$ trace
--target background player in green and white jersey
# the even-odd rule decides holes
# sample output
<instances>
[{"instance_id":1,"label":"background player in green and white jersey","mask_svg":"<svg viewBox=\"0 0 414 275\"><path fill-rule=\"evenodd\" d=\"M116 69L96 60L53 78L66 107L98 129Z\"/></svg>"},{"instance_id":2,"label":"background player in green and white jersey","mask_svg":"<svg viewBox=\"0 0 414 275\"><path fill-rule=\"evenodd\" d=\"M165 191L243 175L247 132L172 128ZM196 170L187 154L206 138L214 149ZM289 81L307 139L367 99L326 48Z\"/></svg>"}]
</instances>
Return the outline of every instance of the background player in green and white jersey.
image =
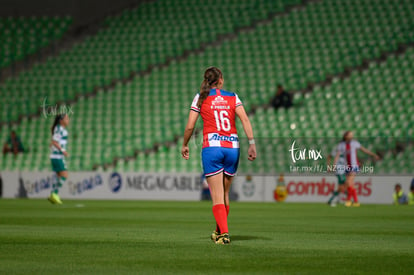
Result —
<instances>
[{"instance_id":1,"label":"background player in green and white jersey","mask_svg":"<svg viewBox=\"0 0 414 275\"><path fill-rule=\"evenodd\" d=\"M50 148L51 152L50 157L53 171L57 173L57 183L53 184L51 193L48 199L51 203L58 204L62 204L61 200L58 194L59 188L63 185L66 180L68 176L67 167L65 161L65 157L68 157L67 149L68 139L68 132L66 128L69 124L69 116L66 114L61 114L56 116L53 125L51 129L52 135L52 139Z\"/></svg>"},{"instance_id":2,"label":"background player in green and white jersey","mask_svg":"<svg viewBox=\"0 0 414 275\"><path fill-rule=\"evenodd\" d=\"M346 167L346 162L344 154L340 154L337 162L336 166L333 166L332 160L336 157L337 151L337 146L335 146L330 154L327 159L328 165L331 169L331 171L335 171L336 175L338 179L338 190L334 191L328 202L329 205L334 207L336 204L334 201L336 197L338 203L340 200L340 194L345 193L346 188L345 184L346 180L346 175L345 171Z\"/></svg>"}]
</instances>

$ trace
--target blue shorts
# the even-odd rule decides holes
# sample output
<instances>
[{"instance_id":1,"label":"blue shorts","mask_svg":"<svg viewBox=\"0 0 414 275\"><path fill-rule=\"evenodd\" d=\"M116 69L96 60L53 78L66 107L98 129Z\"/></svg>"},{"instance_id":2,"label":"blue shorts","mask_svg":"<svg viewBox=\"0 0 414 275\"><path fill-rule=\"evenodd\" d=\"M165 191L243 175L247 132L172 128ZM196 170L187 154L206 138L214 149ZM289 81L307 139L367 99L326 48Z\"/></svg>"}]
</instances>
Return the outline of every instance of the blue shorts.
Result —
<instances>
[{"instance_id":1,"label":"blue shorts","mask_svg":"<svg viewBox=\"0 0 414 275\"><path fill-rule=\"evenodd\" d=\"M206 147L202 149L202 159L204 174L207 177L215 175L220 173L224 171L225 174L229 176L235 176L237 169L239 160L240 150L239 148L234 148L212 147Z\"/></svg>"}]
</instances>

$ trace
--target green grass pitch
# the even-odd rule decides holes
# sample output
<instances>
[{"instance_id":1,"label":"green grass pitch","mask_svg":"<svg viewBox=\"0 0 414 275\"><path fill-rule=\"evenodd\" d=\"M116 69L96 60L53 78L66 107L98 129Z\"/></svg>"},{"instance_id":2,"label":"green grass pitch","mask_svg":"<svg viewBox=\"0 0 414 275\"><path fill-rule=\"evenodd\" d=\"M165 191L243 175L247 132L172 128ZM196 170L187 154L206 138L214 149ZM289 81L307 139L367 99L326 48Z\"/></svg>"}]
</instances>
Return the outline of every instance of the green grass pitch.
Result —
<instances>
[{"instance_id":1,"label":"green grass pitch","mask_svg":"<svg viewBox=\"0 0 414 275\"><path fill-rule=\"evenodd\" d=\"M324 204L231 203L229 226L232 242L229 246L217 245L210 241L209 237L214 228L210 202L160 202L138 201L65 201L63 206L50 205L46 200L0 200L0 274L232 274L414 274L414 206L363 205L359 208L346 208L342 206L331 208Z\"/></svg>"}]
</instances>

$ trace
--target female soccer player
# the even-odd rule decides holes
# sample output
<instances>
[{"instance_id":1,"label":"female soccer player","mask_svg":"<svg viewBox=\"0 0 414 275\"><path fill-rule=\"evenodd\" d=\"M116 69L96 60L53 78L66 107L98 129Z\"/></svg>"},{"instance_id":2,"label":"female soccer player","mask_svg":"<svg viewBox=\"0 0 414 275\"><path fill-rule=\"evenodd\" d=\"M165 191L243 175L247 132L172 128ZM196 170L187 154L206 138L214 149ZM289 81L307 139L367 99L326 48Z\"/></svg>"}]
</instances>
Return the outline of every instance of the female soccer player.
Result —
<instances>
[{"instance_id":1,"label":"female soccer player","mask_svg":"<svg viewBox=\"0 0 414 275\"><path fill-rule=\"evenodd\" d=\"M68 157L68 154L66 150L67 146L68 138L68 132L66 128L69 124L69 116L66 114L61 114L56 116L53 125L51 129L52 135L51 148L51 152L50 157L53 171L56 171L58 181L57 184L54 184L50 195L48 198L49 201L54 204L63 204L58 194L59 188L63 185L66 180L68 176L67 168L65 162L65 157Z\"/></svg>"},{"instance_id":2,"label":"female soccer player","mask_svg":"<svg viewBox=\"0 0 414 275\"><path fill-rule=\"evenodd\" d=\"M192 135L197 120L200 113L204 124L203 131L203 139L202 160L204 173L210 188L213 205L212 209L217 225L216 231L211 236L214 242L220 244L226 244L230 243L228 231L227 217L229 212L229 195L230 187L238 166L239 156L239 142L235 122L236 114L242 122L244 130L249 141L248 158L252 162L256 157L256 150L252 127L241 101L235 93L221 90L224 82L222 73L217 67L209 67L204 74L204 79L201 85L200 93L196 95L192 103L187 125L184 132L184 139L181 152L184 159L189 159L189 150L188 143Z\"/></svg>"},{"instance_id":3,"label":"female soccer player","mask_svg":"<svg viewBox=\"0 0 414 275\"><path fill-rule=\"evenodd\" d=\"M358 141L353 139L353 133L350 131L346 131L343 136L342 142L339 143L337 147L337 151L334 162L337 166L340 155L345 155L346 165L345 169L346 175L346 181L345 183L348 191L347 200L344 206L350 207L351 205L356 207L360 206L357 195L356 190L354 186L354 179L357 172L359 172L359 163L357 157L357 150L359 149L363 152L373 157L377 160L380 159L378 155L370 151L361 145ZM353 199L353 204L351 201L351 196Z\"/></svg>"},{"instance_id":4,"label":"female soccer player","mask_svg":"<svg viewBox=\"0 0 414 275\"><path fill-rule=\"evenodd\" d=\"M340 196L340 194L345 193L345 185L346 179L345 170L346 162L343 154L340 154L339 158L338 159L334 168L330 167L332 158L336 157L337 150L337 146L335 146L332 151L330 155L328 155L327 161L328 167L332 170L334 170L338 180L338 190L334 191L327 204L335 208L336 204L335 201L334 203L335 198Z\"/></svg>"}]
</instances>

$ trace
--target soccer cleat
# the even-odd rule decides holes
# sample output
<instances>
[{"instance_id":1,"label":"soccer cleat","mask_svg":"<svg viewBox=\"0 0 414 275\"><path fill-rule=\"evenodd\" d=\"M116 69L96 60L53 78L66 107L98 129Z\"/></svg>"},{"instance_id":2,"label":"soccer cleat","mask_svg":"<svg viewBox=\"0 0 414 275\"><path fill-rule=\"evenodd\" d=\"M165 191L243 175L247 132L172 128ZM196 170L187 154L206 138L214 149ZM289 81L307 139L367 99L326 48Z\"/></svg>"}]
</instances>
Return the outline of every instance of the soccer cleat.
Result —
<instances>
[{"instance_id":1,"label":"soccer cleat","mask_svg":"<svg viewBox=\"0 0 414 275\"><path fill-rule=\"evenodd\" d=\"M360 203L359 202L355 202L351 205L354 207L360 207Z\"/></svg>"},{"instance_id":2,"label":"soccer cleat","mask_svg":"<svg viewBox=\"0 0 414 275\"><path fill-rule=\"evenodd\" d=\"M352 202L350 201L346 201L345 204L346 207L350 207L352 204Z\"/></svg>"},{"instance_id":3,"label":"soccer cleat","mask_svg":"<svg viewBox=\"0 0 414 275\"><path fill-rule=\"evenodd\" d=\"M218 235L215 242L217 244L230 244L230 238L228 233L224 233L219 235Z\"/></svg>"},{"instance_id":4,"label":"soccer cleat","mask_svg":"<svg viewBox=\"0 0 414 275\"><path fill-rule=\"evenodd\" d=\"M56 204L52 196L52 194L47 198L50 203L55 204Z\"/></svg>"},{"instance_id":5,"label":"soccer cleat","mask_svg":"<svg viewBox=\"0 0 414 275\"><path fill-rule=\"evenodd\" d=\"M336 207L337 206L335 202L333 202L329 204L331 207Z\"/></svg>"},{"instance_id":6,"label":"soccer cleat","mask_svg":"<svg viewBox=\"0 0 414 275\"><path fill-rule=\"evenodd\" d=\"M55 196L55 200L57 204L62 204L62 202L60 198L56 193Z\"/></svg>"},{"instance_id":7,"label":"soccer cleat","mask_svg":"<svg viewBox=\"0 0 414 275\"><path fill-rule=\"evenodd\" d=\"M62 204L62 202L60 198L57 194L53 193L48 197L48 200L53 204Z\"/></svg>"},{"instance_id":8,"label":"soccer cleat","mask_svg":"<svg viewBox=\"0 0 414 275\"><path fill-rule=\"evenodd\" d=\"M215 242L217 238L220 234L219 232L215 231L211 234L211 240Z\"/></svg>"}]
</instances>

